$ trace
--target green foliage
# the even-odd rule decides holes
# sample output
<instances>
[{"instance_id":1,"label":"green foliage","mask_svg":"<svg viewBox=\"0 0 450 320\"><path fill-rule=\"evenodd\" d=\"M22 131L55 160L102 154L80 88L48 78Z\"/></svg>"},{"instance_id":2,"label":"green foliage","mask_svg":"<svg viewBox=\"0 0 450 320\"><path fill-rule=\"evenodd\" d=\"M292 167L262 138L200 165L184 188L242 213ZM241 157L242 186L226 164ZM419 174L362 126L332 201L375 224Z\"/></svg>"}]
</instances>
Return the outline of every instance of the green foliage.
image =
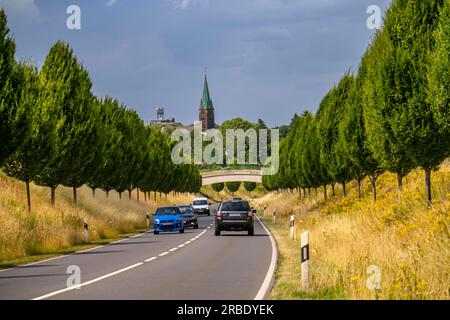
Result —
<instances>
[{"instance_id":1,"label":"green foliage","mask_svg":"<svg viewBox=\"0 0 450 320\"><path fill-rule=\"evenodd\" d=\"M218 193L224 190L225 184L223 183L215 183L217 184L213 184L212 187L214 191Z\"/></svg>"},{"instance_id":2,"label":"green foliage","mask_svg":"<svg viewBox=\"0 0 450 320\"><path fill-rule=\"evenodd\" d=\"M171 160L171 150L174 144L168 135L153 127L146 126L136 112L119 103L116 99L108 97L101 99L94 97L91 91L92 85L88 72L79 62L72 49L66 43L58 42L52 47L40 71L35 67L26 63L17 64L14 59L15 47L13 40L9 37L5 14L0 10L0 101L1 145L0 162L9 157L3 167L7 174L28 183L32 181L51 188L53 204L56 186L63 184L73 188L76 202L76 189L85 183L94 190L100 188L106 191L115 190L120 193L138 188L145 192L198 192L203 184L198 166L192 165L174 165Z\"/></svg>"},{"instance_id":3,"label":"green foliage","mask_svg":"<svg viewBox=\"0 0 450 320\"><path fill-rule=\"evenodd\" d=\"M257 184L254 182L245 182L244 185L245 190L250 193L254 191L256 188Z\"/></svg>"},{"instance_id":4,"label":"green foliage","mask_svg":"<svg viewBox=\"0 0 450 320\"><path fill-rule=\"evenodd\" d=\"M436 45L435 49L430 53L430 67L428 75L428 100L433 117L434 124L439 132L435 133L443 138L437 141L442 143L439 148L438 153L438 161L442 156L446 157L450 155L450 65L450 1L445 1L444 7L441 13L440 21L435 33Z\"/></svg>"},{"instance_id":5,"label":"green foliage","mask_svg":"<svg viewBox=\"0 0 450 320\"><path fill-rule=\"evenodd\" d=\"M241 182L229 182L225 183L227 190L234 194L237 190L238 191L241 185Z\"/></svg>"},{"instance_id":6,"label":"green foliage","mask_svg":"<svg viewBox=\"0 0 450 320\"><path fill-rule=\"evenodd\" d=\"M10 37L6 14L2 8L0 11L0 165L24 142L29 133L28 104L19 102L21 95L24 91L21 88L25 81L21 68L17 66L14 58L16 49L14 40Z\"/></svg>"}]
</instances>

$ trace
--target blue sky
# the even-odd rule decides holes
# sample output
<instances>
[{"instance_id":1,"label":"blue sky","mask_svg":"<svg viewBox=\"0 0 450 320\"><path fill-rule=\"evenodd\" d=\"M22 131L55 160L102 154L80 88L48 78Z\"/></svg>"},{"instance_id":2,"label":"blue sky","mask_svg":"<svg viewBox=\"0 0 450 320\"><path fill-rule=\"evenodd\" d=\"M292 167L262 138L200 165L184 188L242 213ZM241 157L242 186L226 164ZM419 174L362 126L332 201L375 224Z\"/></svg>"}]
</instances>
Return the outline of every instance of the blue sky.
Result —
<instances>
[{"instance_id":1,"label":"blue sky","mask_svg":"<svg viewBox=\"0 0 450 320\"><path fill-rule=\"evenodd\" d=\"M254 121L261 118L272 126L289 123L294 113L300 113L305 110L315 111L322 98L332 85L349 69L356 70L361 56L375 32L367 28L366 21L369 16L366 11L369 5L377 5L385 9L390 0L83 0L0 0L0 5L8 13L10 28L17 42L17 58L30 58L41 66L52 44L58 40L69 41L79 58L88 69L93 80L95 94L99 96L111 95L137 111L146 122L156 117L155 106L164 106L167 115L187 124L197 120L205 67L207 67L210 90L216 111L216 122L220 123L231 118L241 117ZM66 25L66 7L74 4L81 7L81 30L67 30Z\"/></svg>"}]
</instances>

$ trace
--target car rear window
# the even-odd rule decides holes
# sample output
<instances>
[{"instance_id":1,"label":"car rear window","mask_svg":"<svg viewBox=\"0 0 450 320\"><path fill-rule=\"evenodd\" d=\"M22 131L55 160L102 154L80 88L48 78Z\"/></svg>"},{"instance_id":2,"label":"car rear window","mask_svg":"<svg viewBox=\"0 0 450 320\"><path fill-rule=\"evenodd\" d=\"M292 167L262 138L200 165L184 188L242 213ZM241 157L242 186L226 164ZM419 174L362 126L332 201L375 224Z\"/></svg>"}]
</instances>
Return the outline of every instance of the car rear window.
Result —
<instances>
[{"instance_id":1,"label":"car rear window","mask_svg":"<svg viewBox=\"0 0 450 320\"><path fill-rule=\"evenodd\" d=\"M156 212L157 215L177 215L181 214L180 210L178 208L174 207L165 207L163 208L158 208Z\"/></svg>"},{"instance_id":2,"label":"car rear window","mask_svg":"<svg viewBox=\"0 0 450 320\"><path fill-rule=\"evenodd\" d=\"M178 207L178 208L181 212L183 214L189 213L193 213L193 211L192 207L188 206L184 207Z\"/></svg>"},{"instance_id":3,"label":"car rear window","mask_svg":"<svg viewBox=\"0 0 450 320\"><path fill-rule=\"evenodd\" d=\"M222 205L221 210L224 211L250 211L250 208L248 203L244 201L234 201L232 202L224 202Z\"/></svg>"},{"instance_id":4,"label":"car rear window","mask_svg":"<svg viewBox=\"0 0 450 320\"><path fill-rule=\"evenodd\" d=\"M197 201L193 201L193 205L206 205L209 203L205 200L195 200Z\"/></svg>"}]
</instances>

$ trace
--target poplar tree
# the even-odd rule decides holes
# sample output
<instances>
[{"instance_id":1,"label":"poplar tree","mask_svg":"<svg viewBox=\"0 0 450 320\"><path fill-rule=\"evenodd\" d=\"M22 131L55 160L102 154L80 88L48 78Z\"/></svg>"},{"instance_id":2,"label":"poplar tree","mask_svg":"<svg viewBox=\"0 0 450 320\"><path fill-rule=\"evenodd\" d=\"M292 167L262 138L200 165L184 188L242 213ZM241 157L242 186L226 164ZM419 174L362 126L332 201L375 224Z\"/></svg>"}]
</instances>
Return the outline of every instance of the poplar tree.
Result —
<instances>
[{"instance_id":1,"label":"poplar tree","mask_svg":"<svg viewBox=\"0 0 450 320\"><path fill-rule=\"evenodd\" d=\"M58 185L63 184L73 189L74 202L77 203L77 196L76 189L88 181L95 169L91 164L95 158L97 150L98 136L96 130L97 114L92 106L93 98L91 91L92 84L87 71L81 66L69 45L59 41L51 49L42 68L41 75L43 83L42 90L43 99L51 102L55 110L54 117L59 119L56 130L57 136L55 143L55 157L46 166L36 178L36 183L51 188L51 203L54 204L55 198L55 191Z\"/></svg>"},{"instance_id":2,"label":"poplar tree","mask_svg":"<svg viewBox=\"0 0 450 320\"><path fill-rule=\"evenodd\" d=\"M238 191L241 185L241 182L226 182L225 184L228 191L232 193L234 195L235 192Z\"/></svg>"},{"instance_id":3,"label":"poplar tree","mask_svg":"<svg viewBox=\"0 0 450 320\"><path fill-rule=\"evenodd\" d=\"M245 190L249 193L249 197L251 195L251 191L252 192L256 189L256 185L257 186L255 182L245 182L244 185Z\"/></svg>"},{"instance_id":4,"label":"poplar tree","mask_svg":"<svg viewBox=\"0 0 450 320\"><path fill-rule=\"evenodd\" d=\"M212 185L213 190L217 193L217 197L218 196L220 192L224 190L225 186L225 184L223 183L217 183Z\"/></svg>"},{"instance_id":5,"label":"poplar tree","mask_svg":"<svg viewBox=\"0 0 450 320\"><path fill-rule=\"evenodd\" d=\"M16 66L15 57L16 46L14 41L10 35L7 20L7 16L2 8L0 11L0 166L24 141L29 133L30 123L28 117L29 111L26 104L19 102L23 78L21 72L21 67Z\"/></svg>"},{"instance_id":6,"label":"poplar tree","mask_svg":"<svg viewBox=\"0 0 450 320\"><path fill-rule=\"evenodd\" d=\"M28 110L31 127L30 134L21 146L6 162L4 168L5 173L10 176L25 182L26 188L28 210L31 211L31 206L30 183L47 163L52 159L53 153L53 145L55 133L55 127L54 114L50 104L39 99L39 74L36 67L22 62L18 67L23 76L23 83L19 95L18 105Z\"/></svg>"}]
</instances>

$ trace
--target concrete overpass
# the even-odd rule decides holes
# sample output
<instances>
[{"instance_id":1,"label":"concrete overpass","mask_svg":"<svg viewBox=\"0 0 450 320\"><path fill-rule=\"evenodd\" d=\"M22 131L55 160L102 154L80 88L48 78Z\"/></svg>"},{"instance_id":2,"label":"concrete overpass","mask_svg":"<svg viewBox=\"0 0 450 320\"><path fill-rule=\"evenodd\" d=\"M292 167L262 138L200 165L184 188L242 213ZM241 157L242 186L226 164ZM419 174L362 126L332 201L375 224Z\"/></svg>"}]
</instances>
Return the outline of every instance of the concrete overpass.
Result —
<instances>
[{"instance_id":1,"label":"concrete overpass","mask_svg":"<svg viewBox=\"0 0 450 320\"><path fill-rule=\"evenodd\" d=\"M218 183L233 182L252 182L261 183L262 179L261 170L225 170L221 171L201 172L202 178L202 186L210 185Z\"/></svg>"}]
</instances>

